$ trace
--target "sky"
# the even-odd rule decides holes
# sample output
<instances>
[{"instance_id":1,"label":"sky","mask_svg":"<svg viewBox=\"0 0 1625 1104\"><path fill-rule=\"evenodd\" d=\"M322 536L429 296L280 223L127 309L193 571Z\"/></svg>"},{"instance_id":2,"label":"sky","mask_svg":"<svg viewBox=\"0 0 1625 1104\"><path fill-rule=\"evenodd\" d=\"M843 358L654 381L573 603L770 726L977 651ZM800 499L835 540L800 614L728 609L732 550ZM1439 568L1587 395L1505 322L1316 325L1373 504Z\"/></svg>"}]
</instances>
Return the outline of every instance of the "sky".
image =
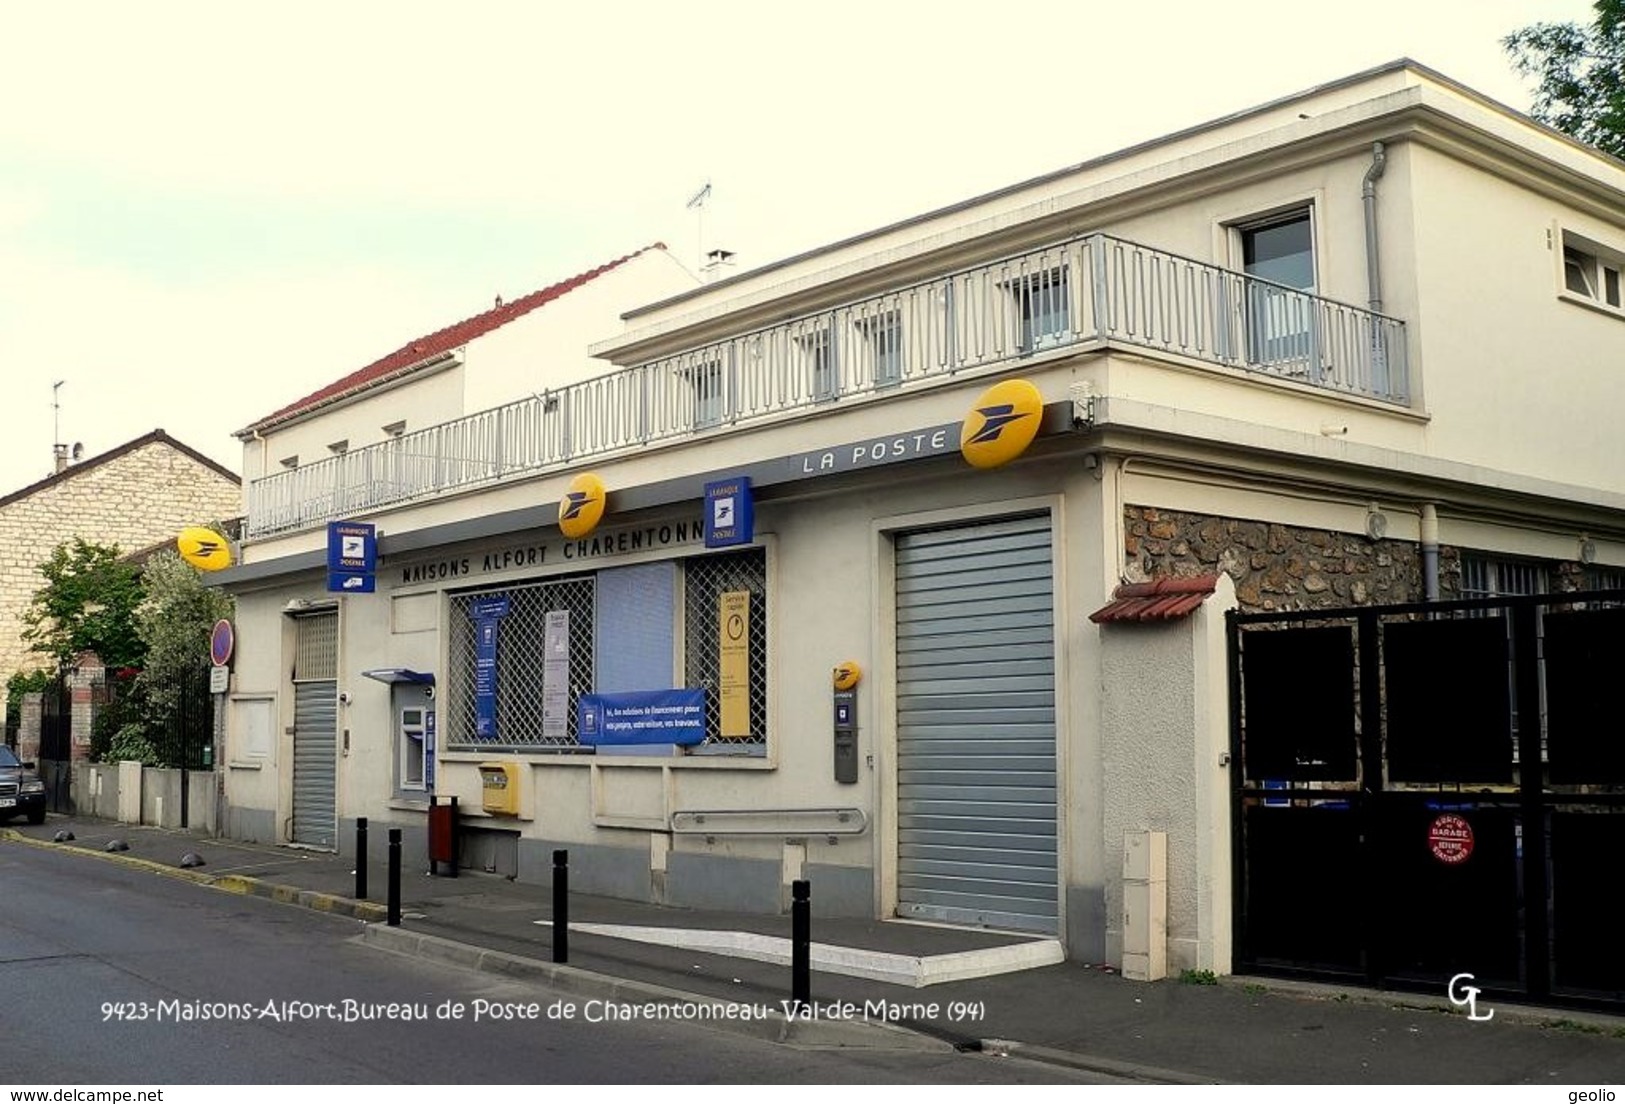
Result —
<instances>
[{"instance_id":1,"label":"sky","mask_svg":"<svg viewBox=\"0 0 1625 1104\"><path fill-rule=\"evenodd\" d=\"M0 496L51 474L53 442L81 443L88 458L158 428L234 470L241 469L236 430L426 333L659 240L694 267L702 229L686 202L709 180L703 245L733 249L742 270L1407 56L1518 110L1528 110L1532 84L1515 73L1498 43L1508 32L1537 21L1590 21L1586 0L1371 0L1339 5L1273 0L976 4L877 0L530 3L63 3L0 6Z\"/></svg>"}]
</instances>

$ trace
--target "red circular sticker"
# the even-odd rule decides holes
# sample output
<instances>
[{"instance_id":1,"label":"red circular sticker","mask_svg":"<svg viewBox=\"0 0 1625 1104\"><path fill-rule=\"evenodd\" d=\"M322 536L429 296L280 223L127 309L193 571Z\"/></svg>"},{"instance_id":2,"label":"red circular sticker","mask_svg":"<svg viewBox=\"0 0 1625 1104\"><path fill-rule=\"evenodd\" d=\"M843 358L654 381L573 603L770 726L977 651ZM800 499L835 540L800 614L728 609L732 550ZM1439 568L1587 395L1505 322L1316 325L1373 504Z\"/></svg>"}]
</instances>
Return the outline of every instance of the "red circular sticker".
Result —
<instances>
[{"instance_id":1,"label":"red circular sticker","mask_svg":"<svg viewBox=\"0 0 1625 1104\"><path fill-rule=\"evenodd\" d=\"M1428 845L1434 857L1444 863L1453 865L1465 862L1472 854L1474 843L1473 831L1469 823L1461 817L1449 813L1435 817L1428 830Z\"/></svg>"}]
</instances>

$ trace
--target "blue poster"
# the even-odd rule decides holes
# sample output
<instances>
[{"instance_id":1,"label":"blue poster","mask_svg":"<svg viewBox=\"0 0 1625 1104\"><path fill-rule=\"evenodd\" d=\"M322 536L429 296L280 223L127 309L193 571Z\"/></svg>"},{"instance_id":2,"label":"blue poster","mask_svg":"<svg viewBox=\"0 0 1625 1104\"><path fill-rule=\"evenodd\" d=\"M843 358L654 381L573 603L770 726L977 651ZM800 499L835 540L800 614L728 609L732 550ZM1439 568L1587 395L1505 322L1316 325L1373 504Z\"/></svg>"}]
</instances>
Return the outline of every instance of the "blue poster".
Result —
<instances>
[{"instance_id":1,"label":"blue poster","mask_svg":"<svg viewBox=\"0 0 1625 1104\"><path fill-rule=\"evenodd\" d=\"M371 523L342 521L329 523L327 549L328 591L335 593L375 593L375 574L377 563L376 527Z\"/></svg>"},{"instance_id":2,"label":"blue poster","mask_svg":"<svg viewBox=\"0 0 1625 1104\"><path fill-rule=\"evenodd\" d=\"M498 629L500 622L509 612L508 595L486 596L472 603L470 611L474 623L475 639L474 699L476 716L475 737L481 739L496 739Z\"/></svg>"},{"instance_id":3,"label":"blue poster","mask_svg":"<svg viewBox=\"0 0 1625 1104\"><path fill-rule=\"evenodd\" d=\"M705 740L705 691L701 688L678 689L581 695L578 704L578 739L582 745L699 744Z\"/></svg>"},{"instance_id":4,"label":"blue poster","mask_svg":"<svg viewBox=\"0 0 1625 1104\"><path fill-rule=\"evenodd\" d=\"M704 543L706 548L718 548L749 544L753 541L753 498L750 478L739 476L731 479L704 484L706 507L704 523Z\"/></svg>"},{"instance_id":5,"label":"blue poster","mask_svg":"<svg viewBox=\"0 0 1625 1104\"><path fill-rule=\"evenodd\" d=\"M425 710L424 761L424 779L426 791L432 795L435 791L436 725L436 713L434 709Z\"/></svg>"}]
</instances>

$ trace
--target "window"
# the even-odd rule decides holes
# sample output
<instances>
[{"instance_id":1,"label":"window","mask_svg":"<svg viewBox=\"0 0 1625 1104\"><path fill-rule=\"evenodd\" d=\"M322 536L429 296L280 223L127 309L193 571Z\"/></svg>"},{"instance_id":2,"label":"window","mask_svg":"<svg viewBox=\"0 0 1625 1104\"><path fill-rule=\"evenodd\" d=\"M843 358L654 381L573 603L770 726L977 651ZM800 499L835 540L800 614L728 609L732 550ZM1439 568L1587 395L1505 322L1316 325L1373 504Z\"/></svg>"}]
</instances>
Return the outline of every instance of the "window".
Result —
<instances>
[{"instance_id":1,"label":"window","mask_svg":"<svg viewBox=\"0 0 1625 1104\"><path fill-rule=\"evenodd\" d=\"M1462 571L1460 589L1462 598L1477 598L1542 594L1547 592L1546 570L1539 564L1498 559L1464 553L1461 563Z\"/></svg>"},{"instance_id":2,"label":"window","mask_svg":"<svg viewBox=\"0 0 1625 1104\"><path fill-rule=\"evenodd\" d=\"M405 432L407 423L403 420L394 422L381 427L381 431L386 439L393 439L397 440L403 436Z\"/></svg>"},{"instance_id":3,"label":"window","mask_svg":"<svg viewBox=\"0 0 1625 1104\"><path fill-rule=\"evenodd\" d=\"M1625 264L1625 256L1564 231L1563 236L1563 285L1566 292L1616 310L1622 310L1621 271Z\"/></svg>"},{"instance_id":4,"label":"window","mask_svg":"<svg viewBox=\"0 0 1625 1104\"><path fill-rule=\"evenodd\" d=\"M1587 568L1586 575L1586 588L1592 590L1625 590L1625 568L1616 568L1592 566Z\"/></svg>"},{"instance_id":5,"label":"window","mask_svg":"<svg viewBox=\"0 0 1625 1104\"><path fill-rule=\"evenodd\" d=\"M332 442L326 446L330 454L334 456L343 456L348 450L348 439Z\"/></svg>"},{"instance_id":6,"label":"window","mask_svg":"<svg viewBox=\"0 0 1625 1104\"><path fill-rule=\"evenodd\" d=\"M755 546L736 551L691 556L452 594L446 706L440 717L445 746L462 750L567 751L579 748L578 705L582 693L701 687L705 692L707 737L701 753L758 755L765 749L768 699L766 551ZM746 612L738 661L725 656L723 637L732 611ZM421 746L401 737L401 779L414 778Z\"/></svg>"},{"instance_id":7,"label":"window","mask_svg":"<svg viewBox=\"0 0 1625 1104\"><path fill-rule=\"evenodd\" d=\"M722 365L718 360L699 364L688 370L693 391L694 411L694 422L697 429L719 425L723 420L725 410Z\"/></svg>"},{"instance_id":8,"label":"window","mask_svg":"<svg viewBox=\"0 0 1625 1104\"><path fill-rule=\"evenodd\" d=\"M279 463L285 470L293 470L297 468L299 462L297 454L280 459Z\"/></svg>"},{"instance_id":9,"label":"window","mask_svg":"<svg viewBox=\"0 0 1625 1104\"><path fill-rule=\"evenodd\" d=\"M823 401L835 398L838 392L838 378L834 344L830 329L824 328L807 333L795 339L810 382L811 394L815 401Z\"/></svg>"},{"instance_id":10,"label":"window","mask_svg":"<svg viewBox=\"0 0 1625 1104\"><path fill-rule=\"evenodd\" d=\"M748 548L736 552L690 557L684 561L684 669L686 685L706 688L708 746L765 746L767 689L767 620L766 555L762 548ZM742 699L748 709L748 733L722 736L722 670L720 608L724 595L746 593L748 610L746 645L748 686Z\"/></svg>"},{"instance_id":11,"label":"window","mask_svg":"<svg viewBox=\"0 0 1625 1104\"><path fill-rule=\"evenodd\" d=\"M1305 207L1237 227L1243 270L1246 276L1243 305L1249 362L1262 365L1308 361L1313 349L1313 298L1316 287L1312 211Z\"/></svg>"},{"instance_id":12,"label":"window","mask_svg":"<svg viewBox=\"0 0 1625 1104\"><path fill-rule=\"evenodd\" d=\"M1056 268L1016 279L1010 285L1018 313L1021 352L1029 353L1057 345L1071 338L1071 315L1068 274L1065 268Z\"/></svg>"},{"instance_id":13,"label":"window","mask_svg":"<svg viewBox=\"0 0 1625 1104\"><path fill-rule=\"evenodd\" d=\"M884 387L901 383L903 373L901 320L897 311L888 311L873 317L859 319L856 325L871 368L870 377L875 387Z\"/></svg>"}]
</instances>

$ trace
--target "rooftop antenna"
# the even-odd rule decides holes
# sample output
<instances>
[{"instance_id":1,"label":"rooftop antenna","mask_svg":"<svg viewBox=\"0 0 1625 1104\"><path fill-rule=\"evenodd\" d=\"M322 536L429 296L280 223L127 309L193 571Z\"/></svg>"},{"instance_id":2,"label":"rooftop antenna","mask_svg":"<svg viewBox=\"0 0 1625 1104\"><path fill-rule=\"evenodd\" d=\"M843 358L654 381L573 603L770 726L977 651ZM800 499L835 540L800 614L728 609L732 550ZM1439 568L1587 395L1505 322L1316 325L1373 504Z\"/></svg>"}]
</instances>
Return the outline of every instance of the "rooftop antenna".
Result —
<instances>
[{"instance_id":1,"label":"rooftop antenna","mask_svg":"<svg viewBox=\"0 0 1625 1104\"><path fill-rule=\"evenodd\" d=\"M68 458L68 449L61 441L60 424L60 409L59 392L66 380L58 380L53 385L53 450L54 472L59 473L67 468Z\"/></svg>"},{"instance_id":2,"label":"rooftop antenna","mask_svg":"<svg viewBox=\"0 0 1625 1104\"><path fill-rule=\"evenodd\" d=\"M704 209L711 196L712 190L712 182L708 179L705 183L686 203L686 208L696 212L697 225L696 234L696 270L704 266L705 259L703 229L704 225Z\"/></svg>"}]
</instances>

